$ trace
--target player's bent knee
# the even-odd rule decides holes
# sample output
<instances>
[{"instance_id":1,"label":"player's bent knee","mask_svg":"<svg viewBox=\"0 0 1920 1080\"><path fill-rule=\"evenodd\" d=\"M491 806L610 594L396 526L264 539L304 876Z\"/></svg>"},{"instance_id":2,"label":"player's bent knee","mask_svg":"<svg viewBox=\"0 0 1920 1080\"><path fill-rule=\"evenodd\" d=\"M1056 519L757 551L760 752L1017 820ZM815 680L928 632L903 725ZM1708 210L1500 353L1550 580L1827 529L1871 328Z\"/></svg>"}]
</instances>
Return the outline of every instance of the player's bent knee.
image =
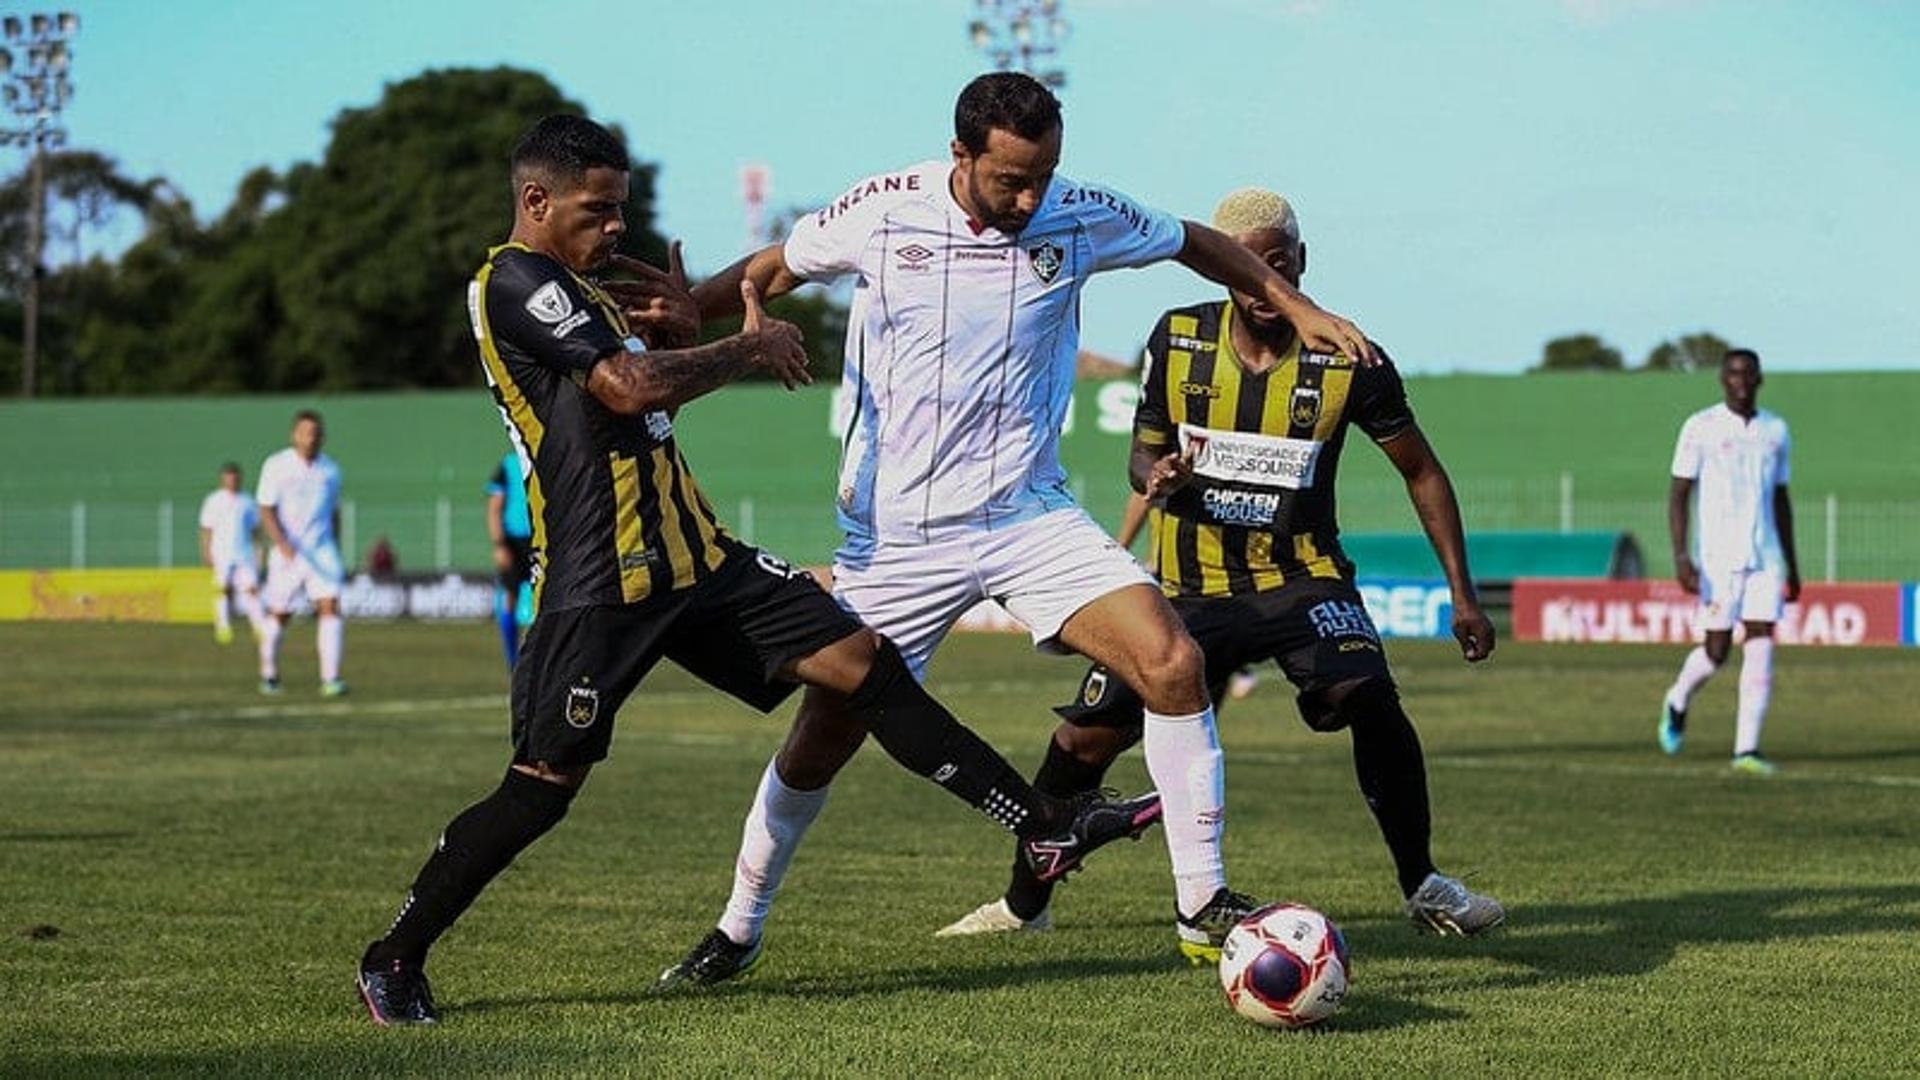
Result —
<instances>
[{"instance_id":1,"label":"player's bent knee","mask_svg":"<svg viewBox=\"0 0 1920 1080\"><path fill-rule=\"evenodd\" d=\"M1139 666L1139 693L1147 702L1182 701L1197 694L1201 700L1197 708L1205 708L1205 658L1198 646L1186 632L1180 631L1169 636L1142 659Z\"/></svg>"},{"instance_id":2,"label":"player's bent knee","mask_svg":"<svg viewBox=\"0 0 1920 1080\"><path fill-rule=\"evenodd\" d=\"M1395 682L1389 678L1376 676L1353 682L1302 692L1297 700L1303 721L1316 732L1332 732L1367 723L1406 721Z\"/></svg>"}]
</instances>

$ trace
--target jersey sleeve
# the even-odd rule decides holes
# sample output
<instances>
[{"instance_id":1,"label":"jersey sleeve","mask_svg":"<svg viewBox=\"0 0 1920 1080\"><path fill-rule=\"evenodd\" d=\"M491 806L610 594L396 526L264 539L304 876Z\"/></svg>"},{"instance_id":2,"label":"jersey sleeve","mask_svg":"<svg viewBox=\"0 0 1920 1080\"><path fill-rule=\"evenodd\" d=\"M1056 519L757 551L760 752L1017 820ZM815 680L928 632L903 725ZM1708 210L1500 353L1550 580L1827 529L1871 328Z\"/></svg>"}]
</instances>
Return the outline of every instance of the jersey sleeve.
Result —
<instances>
[{"instance_id":1,"label":"jersey sleeve","mask_svg":"<svg viewBox=\"0 0 1920 1080\"><path fill-rule=\"evenodd\" d=\"M810 281L827 280L857 271L862 257L875 234L886 219L888 211L904 199L920 197L933 180L934 170L918 166L895 173L878 175L861 180L833 201L796 222L783 247L783 257L790 271Z\"/></svg>"},{"instance_id":2,"label":"jersey sleeve","mask_svg":"<svg viewBox=\"0 0 1920 1080\"><path fill-rule=\"evenodd\" d=\"M1683 425L1678 437L1670 472L1673 477L1682 479L1695 480L1700 476L1702 462L1696 422L1690 417Z\"/></svg>"},{"instance_id":3,"label":"jersey sleeve","mask_svg":"<svg viewBox=\"0 0 1920 1080\"><path fill-rule=\"evenodd\" d=\"M1170 450L1175 444L1175 433L1171 420L1166 386L1165 365L1169 332L1169 318L1163 314L1150 335L1142 363L1142 384L1133 424L1133 439L1138 444L1164 451Z\"/></svg>"},{"instance_id":4,"label":"jersey sleeve","mask_svg":"<svg viewBox=\"0 0 1920 1080\"><path fill-rule=\"evenodd\" d=\"M1376 367L1361 367L1356 369L1354 384L1355 396L1351 406L1353 419L1375 442L1386 442L1414 425L1415 419L1406 395L1404 384L1395 364L1380 350L1383 362Z\"/></svg>"},{"instance_id":5,"label":"jersey sleeve","mask_svg":"<svg viewBox=\"0 0 1920 1080\"><path fill-rule=\"evenodd\" d=\"M257 506L264 508L272 508L278 505L281 482L276 459L269 458L261 470L256 489L255 498Z\"/></svg>"},{"instance_id":6,"label":"jersey sleeve","mask_svg":"<svg viewBox=\"0 0 1920 1080\"><path fill-rule=\"evenodd\" d=\"M1123 194L1097 185L1078 184L1061 193L1061 201L1077 208L1077 216L1092 247L1094 271L1140 267L1176 256L1185 244L1185 226L1178 217L1143 205Z\"/></svg>"},{"instance_id":7,"label":"jersey sleeve","mask_svg":"<svg viewBox=\"0 0 1920 1080\"><path fill-rule=\"evenodd\" d=\"M543 256L515 251L501 256L488 279L484 299L487 326L496 339L510 344L540 364L564 374L586 373L606 355L624 350L625 345L563 265Z\"/></svg>"},{"instance_id":8,"label":"jersey sleeve","mask_svg":"<svg viewBox=\"0 0 1920 1080\"><path fill-rule=\"evenodd\" d=\"M217 515L215 507L217 495L211 492L203 499L198 518L198 527L204 529L212 529L217 527Z\"/></svg>"},{"instance_id":9,"label":"jersey sleeve","mask_svg":"<svg viewBox=\"0 0 1920 1080\"><path fill-rule=\"evenodd\" d=\"M490 496L495 495L504 495L506 491L506 480L504 462L497 464L486 486L485 493Z\"/></svg>"}]
</instances>

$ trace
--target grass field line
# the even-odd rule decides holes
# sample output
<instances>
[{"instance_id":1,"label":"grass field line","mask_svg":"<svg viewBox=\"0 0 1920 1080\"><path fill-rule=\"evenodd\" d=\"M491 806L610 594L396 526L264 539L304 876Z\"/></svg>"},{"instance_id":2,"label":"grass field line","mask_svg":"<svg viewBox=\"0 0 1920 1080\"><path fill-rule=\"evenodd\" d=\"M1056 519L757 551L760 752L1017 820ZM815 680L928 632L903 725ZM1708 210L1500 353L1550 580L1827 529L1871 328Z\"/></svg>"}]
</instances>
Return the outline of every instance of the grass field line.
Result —
<instances>
[{"instance_id":1,"label":"grass field line","mask_svg":"<svg viewBox=\"0 0 1920 1080\"><path fill-rule=\"evenodd\" d=\"M179 710L159 714L159 721L184 724L251 719L268 720L300 717L349 718L360 716L406 716L457 711L505 709L507 695L492 694L439 698L266 704L223 709ZM1467 770L1672 779L1694 782L1703 779L1734 779L1724 765L1622 764L1495 758L1430 753L1426 759L1430 766ZM1920 788L1920 776L1796 772L1790 768L1764 782L1834 784L1871 787ZM947 682L939 687L951 695L1054 689L1053 682L996 680L983 682ZM622 738L654 738L678 744L725 745L746 741L727 733L651 732L643 728L624 733ZM1319 755L1238 749L1231 754L1233 761L1270 765L1304 765L1316 760ZM638 699L664 705L695 705L715 697L709 690L679 690L637 694Z\"/></svg>"}]
</instances>

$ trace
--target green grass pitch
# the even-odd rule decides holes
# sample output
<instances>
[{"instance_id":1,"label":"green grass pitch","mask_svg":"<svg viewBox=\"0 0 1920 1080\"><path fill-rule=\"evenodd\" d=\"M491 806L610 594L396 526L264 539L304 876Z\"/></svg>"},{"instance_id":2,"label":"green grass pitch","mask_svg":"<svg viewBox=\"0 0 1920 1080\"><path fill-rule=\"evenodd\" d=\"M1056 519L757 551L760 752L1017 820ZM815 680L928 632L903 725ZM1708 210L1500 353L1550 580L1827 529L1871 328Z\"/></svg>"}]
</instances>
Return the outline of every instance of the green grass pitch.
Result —
<instances>
[{"instance_id":1,"label":"green grass pitch","mask_svg":"<svg viewBox=\"0 0 1920 1080\"><path fill-rule=\"evenodd\" d=\"M1771 782L1729 775L1733 670L1702 693L1686 754L1670 761L1654 749L1655 702L1681 656L1672 648L1503 645L1491 664L1469 670L1441 643L1394 644L1392 654L1428 753L1440 864L1508 903L1510 926L1486 940L1427 939L1404 924L1385 851L1354 788L1346 738L1305 732L1277 675L1225 714L1230 816L1226 851L1236 887L1324 909L1346 930L1355 968L1349 1003L1321 1032L1271 1033L1232 1017L1210 971L1187 968L1174 948L1161 835L1104 852L1057 894L1053 934L935 941L932 931L998 892L1010 846L987 822L867 747L842 779L788 879L761 968L737 986L661 1000L646 989L708 927L724 901L740 819L787 715L762 718L663 668L622 713L614 748L561 827L525 854L441 943L430 966L445 1021L435 1029L378 1031L365 1020L350 983L357 952L391 917L408 881L447 818L494 785L505 763L504 675L490 627L357 624L349 628L345 702L314 693L310 629L289 636L284 697L256 698L246 647L218 648L203 628L0 624L0 1015L0 1075L1181 1076L1909 1075L1920 1069L1920 815L1920 669L1909 652L1781 651L1766 746L1784 768ZM1051 704L1069 693L1079 670L1011 638L958 636L935 664L933 688L1024 768L1038 761ZM1115 772L1124 789L1146 786L1137 752Z\"/></svg>"}]
</instances>

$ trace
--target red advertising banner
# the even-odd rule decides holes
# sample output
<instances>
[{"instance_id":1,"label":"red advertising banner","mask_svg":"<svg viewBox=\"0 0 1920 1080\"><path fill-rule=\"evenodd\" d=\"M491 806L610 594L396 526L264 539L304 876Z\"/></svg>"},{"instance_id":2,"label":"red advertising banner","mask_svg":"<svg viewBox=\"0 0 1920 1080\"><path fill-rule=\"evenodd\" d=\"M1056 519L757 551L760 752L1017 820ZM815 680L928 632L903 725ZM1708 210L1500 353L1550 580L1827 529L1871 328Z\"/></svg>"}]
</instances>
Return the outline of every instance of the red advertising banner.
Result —
<instances>
[{"instance_id":1,"label":"red advertising banner","mask_svg":"<svg viewBox=\"0 0 1920 1080\"><path fill-rule=\"evenodd\" d=\"M1665 643L1680 644L1696 641L1692 626L1697 600L1670 580L1603 581L1599 580L1516 579L1513 589L1513 633L1520 641ZM1774 634L1784 645L1900 645L1903 640L1901 585L1900 584L1807 584L1797 602L1787 606Z\"/></svg>"}]
</instances>

